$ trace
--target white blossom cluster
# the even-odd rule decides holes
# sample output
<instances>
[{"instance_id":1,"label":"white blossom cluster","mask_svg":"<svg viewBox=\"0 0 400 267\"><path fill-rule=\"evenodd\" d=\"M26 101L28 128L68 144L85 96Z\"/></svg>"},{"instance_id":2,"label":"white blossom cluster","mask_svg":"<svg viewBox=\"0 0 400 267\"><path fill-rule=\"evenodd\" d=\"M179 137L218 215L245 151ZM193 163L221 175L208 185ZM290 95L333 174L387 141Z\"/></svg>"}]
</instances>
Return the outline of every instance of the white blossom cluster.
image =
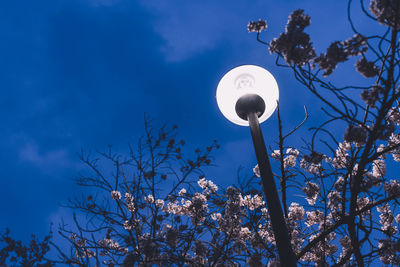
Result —
<instances>
[{"instance_id":1,"label":"white blossom cluster","mask_svg":"<svg viewBox=\"0 0 400 267\"><path fill-rule=\"evenodd\" d=\"M371 203L370 199L367 197L361 197L357 198L357 206L359 210L363 209L364 208L369 204ZM368 210L364 212L361 215L361 219L365 219L365 216L369 214L370 214L370 210Z\"/></svg>"},{"instance_id":2,"label":"white blossom cluster","mask_svg":"<svg viewBox=\"0 0 400 267\"><path fill-rule=\"evenodd\" d=\"M377 211L380 213L379 218L380 218L381 230L385 233L389 235L393 235L397 233L398 231L397 226L394 226L392 225L394 218L393 214L388 204L383 205L385 206L377 207Z\"/></svg>"},{"instance_id":3,"label":"white blossom cluster","mask_svg":"<svg viewBox=\"0 0 400 267\"><path fill-rule=\"evenodd\" d=\"M390 180L390 182L385 182L383 186L384 190L391 196L400 194L400 182L397 180Z\"/></svg>"},{"instance_id":4,"label":"white blossom cluster","mask_svg":"<svg viewBox=\"0 0 400 267\"><path fill-rule=\"evenodd\" d=\"M323 212L317 210L315 211L307 211L306 213L307 217L305 223L306 226L309 227L310 227L316 224L320 224L323 223L325 217Z\"/></svg>"},{"instance_id":5,"label":"white blossom cluster","mask_svg":"<svg viewBox=\"0 0 400 267\"><path fill-rule=\"evenodd\" d=\"M349 155L347 152L351 150L351 144L347 142L341 142L343 143L339 143L339 145L336 151L336 154L334 158L332 159L328 159L329 162L331 162L333 167L337 169L346 168L348 163Z\"/></svg>"},{"instance_id":6,"label":"white blossom cluster","mask_svg":"<svg viewBox=\"0 0 400 267\"><path fill-rule=\"evenodd\" d=\"M247 27L249 32L256 32L258 33L262 31L267 29L267 24L265 20L263 20L259 19L258 21L250 22L248 23Z\"/></svg>"},{"instance_id":7,"label":"white blossom cluster","mask_svg":"<svg viewBox=\"0 0 400 267\"><path fill-rule=\"evenodd\" d=\"M130 224L129 220L125 220L123 226L125 230L133 230L134 228L135 227L131 224Z\"/></svg>"},{"instance_id":8,"label":"white blossom cluster","mask_svg":"<svg viewBox=\"0 0 400 267\"><path fill-rule=\"evenodd\" d=\"M305 212L304 208L297 203L293 202L290 206L289 209L288 218L289 220L298 221L303 220L305 213Z\"/></svg>"},{"instance_id":9,"label":"white blossom cluster","mask_svg":"<svg viewBox=\"0 0 400 267\"><path fill-rule=\"evenodd\" d=\"M340 209L342 200L342 198L341 194L337 191L331 191L328 195L328 205L331 210L335 210Z\"/></svg>"},{"instance_id":10,"label":"white blossom cluster","mask_svg":"<svg viewBox=\"0 0 400 267\"><path fill-rule=\"evenodd\" d=\"M344 256L347 255L348 252L352 251L352 247L350 237L346 236L343 236L345 237L339 239L339 241L342 247L342 253L341 253L337 262L337 263L341 261Z\"/></svg>"},{"instance_id":11,"label":"white blossom cluster","mask_svg":"<svg viewBox=\"0 0 400 267\"><path fill-rule=\"evenodd\" d=\"M103 239L98 241L99 245L106 247L108 247L113 250L119 249L120 248L119 243L114 241L114 240L107 238Z\"/></svg>"},{"instance_id":12,"label":"white blossom cluster","mask_svg":"<svg viewBox=\"0 0 400 267\"><path fill-rule=\"evenodd\" d=\"M241 194L240 195L240 206L245 206L251 210L257 209L265 206L265 203L260 195L255 195L252 197L249 195L247 195L243 198Z\"/></svg>"},{"instance_id":13,"label":"white blossom cluster","mask_svg":"<svg viewBox=\"0 0 400 267\"><path fill-rule=\"evenodd\" d=\"M400 125L400 108L393 107L389 110L388 115L388 120L395 124Z\"/></svg>"},{"instance_id":14,"label":"white blossom cluster","mask_svg":"<svg viewBox=\"0 0 400 267\"><path fill-rule=\"evenodd\" d=\"M295 167L297 158L299 155L299 151L296 149L292 148L288 148L286 151L284 159L284 167L287 168L288 166L293 167Z\"/></svg>"},{"instance_id":15,"label":"white blossom cluster","mask_svg":"<svg viewBox=\"0 0 400 267\"><path fill-rule=\"evenodd\" d=\"M149 195L144 197L144 201L150 204L154 203L155 200L153 195L149 194Z\"/></svg>"},{"instance_id":16,"label":"white blossom cluster","mask_svg":"<svg viewBox=\"0 0 400 267\"><path fill-rule=\"evenodd\" d=\"M129 192L125 193L125 198L126 204L128 211L131 211L129 212L134 213L136 210L134 202L134 200L133 196L129 193L127 193Z\"/></svg>"},{"instance_id":17,"label":"white blossom cluster","mask_svg":"<svg viewBox=\"0 0 400 267\"><path fill-rule=\"evenodd\" d=\"M392 133L389 139L388 143L391 145L396 145L400 144L400 135ZM399 162L400 162L400 149L394 149L394 152L393 150L392 154L394 161Z\"/></svg>"},{"instance_id":18,"label":"white blossom cluster","mask_svg":"<svg viewBox=\"0 0 400 267\"><path fill-rule=\"evenodd\" d=\"M209 210L208 208L207 197L205 194L196 192L190 199L186 199L182 198L180 202L177 200L171 201L165 204L164 200L157 199L154 204L168 214L173 214L178 216L182 216L184 215L192 218L195 224L199 224L203 222Z\"/></svg>"},{"instance_id":19,"label":"white blossom cluster","mask_svg":"<svg viewBox=\"0 0 400 267\"><path fill-rule=\"evenodd\" d=\"M280 150L275 150L271 153L271 157L276 160L279 160L280 156Z\"/></svg>"},{"instance_id":20,"label":"white blossom cluster","mask_svg":"<svg viewBox=\"0 0 400 267\"><path fill-rule=\"evenodd\" d=\"M211 180L207 180L203 177L197 182L199 186L203 189L204 189L203 194L215 193L218 189L218 186L214 184Z\"/></svg>"},{"instance_id":21,"label":"white blossom cluster","mask_svg":"<svg viewBox=\"0 0 400 267\"><path fill-rule=\"evenodd\" d=\"M155 203L156 207L160 209L163 209L164 205L164 200L160 199L156 199L154 203Z\"/></svg>"},{"instance_id":22,"label":"white blossom cluster","mask_svg":"<svg viewBox=\"0 0 400 267\"><path fill-rule=\"evenodd\" d=\"M178 195L180 196L184 196L187 192L185 188L183 188L179 191Z\"/></svg>"},{"instance_id":23,"label":"white blossom cluster","mask_svg":"<svg viewBox=\"0 0 400 267\"><path fill-rule=\"evenodd\" d=\"M111 192L111 198L115 200L120 200L121 198L121 193L118 191L115 190Z\"/></svg>"},{"instance_id":24,"label":"white blossom cluster","mask_svg":"<svg viewBox=\"0 0 400 267\"><path fill-rule=\"evenodd\" d=\"M322 165L321 163L317 163L309 162L303 158L300 162L300 167L306 171L311 174L319 174L321 169Z\"/></svg>"},{"instance_id":25,"label":"white blossom cluster","mask_svg":"<svg viewBox=\"0 0 400 267\"><path fill-rule=\"evenodd\" d=\"M112 250L120 252L125 254L128 253L129 249L127 247L123 247L119 245L119 243L114 240L110 238L105 238L103 239L98 241L98 245L102 248L103 248L103 253L107 253L108 250Z\"/></svg>"}]
</instances>

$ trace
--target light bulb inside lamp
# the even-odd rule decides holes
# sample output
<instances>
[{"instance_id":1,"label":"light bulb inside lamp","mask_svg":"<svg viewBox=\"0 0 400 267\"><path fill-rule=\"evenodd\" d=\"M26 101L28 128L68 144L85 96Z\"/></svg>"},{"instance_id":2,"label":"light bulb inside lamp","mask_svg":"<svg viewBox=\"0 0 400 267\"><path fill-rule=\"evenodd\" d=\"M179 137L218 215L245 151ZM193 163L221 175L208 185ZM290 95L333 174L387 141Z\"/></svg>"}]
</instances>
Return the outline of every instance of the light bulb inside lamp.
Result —
<instances>
[{"instance_id":1,"label":"light bulb inside lamp","mask_svg":"<svg viewBox=\"0 0 400 267\"><path fill-rule=\"evenodd\" d=\"M235 108L237 103L240 98L246 95L257 95L263 99L265 106L265 110L259 117L259 122L261 123L267 119L272 115L276 108L279 97L279 92L277 83L271 73L261 67L253 65L242 65L231 70L223 76L218 85L216 95L218 106L222 113L229 121L242 126L248 126L249 124L247 120L241 116L238 115Z\"/></svg>"}]
</instances>

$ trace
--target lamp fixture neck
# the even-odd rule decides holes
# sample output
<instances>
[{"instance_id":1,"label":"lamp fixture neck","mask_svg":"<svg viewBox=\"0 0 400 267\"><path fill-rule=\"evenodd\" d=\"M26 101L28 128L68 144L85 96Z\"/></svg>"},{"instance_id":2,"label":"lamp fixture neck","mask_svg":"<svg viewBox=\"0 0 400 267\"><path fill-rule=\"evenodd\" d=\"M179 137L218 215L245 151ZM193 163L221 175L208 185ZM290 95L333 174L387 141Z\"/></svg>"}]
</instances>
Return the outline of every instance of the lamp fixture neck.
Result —
<instances>
[{"instance_id":1,"label":"lamp fixture neck","mask_svg":"<svg viewBox=\"0 0 400 267\"><path fill-rule=\"evenodd\" d=\"M252 113L256 114L258 118L262 116L265 110L265 103L263 99L260 96L256 94L248 94L241 96L237 101L235 106L235 110L238 116L242 119L247 121L248 119L248 114Z\"/></svg>"}]
</instances>

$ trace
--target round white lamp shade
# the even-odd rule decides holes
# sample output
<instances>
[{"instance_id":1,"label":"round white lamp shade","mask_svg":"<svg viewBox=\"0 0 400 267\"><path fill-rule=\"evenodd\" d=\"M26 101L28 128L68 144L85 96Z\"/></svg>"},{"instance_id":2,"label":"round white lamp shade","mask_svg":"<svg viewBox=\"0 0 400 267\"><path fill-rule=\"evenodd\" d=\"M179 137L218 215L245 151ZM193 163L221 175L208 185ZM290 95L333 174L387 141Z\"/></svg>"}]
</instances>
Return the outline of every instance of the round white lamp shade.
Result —
<instances>
[{"instance_id":1,"label":"round white lamp shade","mask_svg":"<svg viewBox=\"0 0 400 267\"><path fill-rule=\"evenodd\" d=\"M279 97L279 89L276 81L270 72L263 68L255 65L243 65L235 68L226 73L220 81L218 85L216 95L218 107L226 118L233 123L243 126L249 126L248 121L239 117L235 109L235 105L239 98L247 94L255 94L260 96L265 102L265 111L259 118L259 122L261 123L267 119L272 115L276 108Z\"/></svg>"}]
</instances>

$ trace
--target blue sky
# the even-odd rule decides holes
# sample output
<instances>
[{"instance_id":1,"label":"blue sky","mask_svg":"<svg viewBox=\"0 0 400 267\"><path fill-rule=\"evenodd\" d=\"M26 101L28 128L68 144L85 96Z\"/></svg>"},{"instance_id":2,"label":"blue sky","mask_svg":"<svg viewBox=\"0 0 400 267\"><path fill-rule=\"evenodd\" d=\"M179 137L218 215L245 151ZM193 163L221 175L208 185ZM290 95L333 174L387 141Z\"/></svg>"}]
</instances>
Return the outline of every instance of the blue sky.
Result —
<instances>
[{"instance_id":1,"label":"blue sky","mask_svg":"<svg viewBox=\"0 0 400 267\"><path fill-rule=\"evenodd\" d=\"M289 14L295 9L302 8L312 17L312 25L307 29L319 53L332 41L346 39L352 35L346 17L347 1L241 0L207 0L199 1L177 0L79 0L0 1L0 33L2 37L0 44L0 120L2 125L0 133L0 211L0 229L10 228L14 236L24 239L31 233L46 235L51 222L57 223L61 216L68 216L68 212L60 208L60 204L79 192L72 180L83 167L76 154L81 149L105 149L109 143L122 151L142 133L144 112L160 123L178 124L181 134L193 147L205 146L216 138L221 145L221 150L217 152L215 162L218 167L205 170L208 177L217 183L227 185L236 177L236 169L242 165L248 171L256 164L248 128L234 125L225 119L219 111L215 99L215 91L219 80L229 69L242 64L255 64L265 67L275 76L280 88L281 110L286 129L290 129L303 119L303 104L310 110L311 116L307 124L292 141L299 142L301 137L307 137L307 128L321 121L319 106L311 95L295 81L290 71L274 66L275 57L270 55L265 47L256 42L255 35L247 32L246 25L251 20L266 19L269 27L262 37L269 41L283 31ZM272 144L277 135L277 123L274 115L262 126L267 144ZM361 18L357 23L366 28Z\"/></svg>"}]
</instances>

